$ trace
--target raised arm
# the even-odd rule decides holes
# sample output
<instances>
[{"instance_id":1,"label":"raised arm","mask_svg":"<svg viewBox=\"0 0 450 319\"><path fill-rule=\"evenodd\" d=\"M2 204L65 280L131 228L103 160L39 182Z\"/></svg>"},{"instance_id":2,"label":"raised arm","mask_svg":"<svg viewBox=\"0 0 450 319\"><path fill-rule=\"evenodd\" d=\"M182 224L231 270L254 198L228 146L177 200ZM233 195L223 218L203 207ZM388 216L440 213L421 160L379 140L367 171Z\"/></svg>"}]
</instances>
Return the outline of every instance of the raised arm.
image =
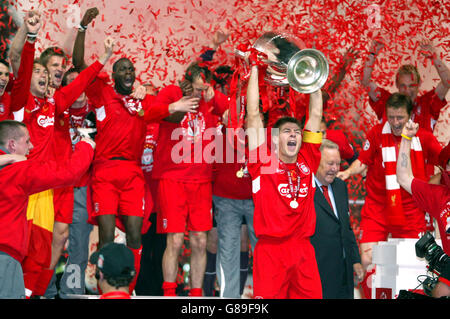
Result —
<instances>
[{"instance_id":1,"label":"raised arm","mask_svg":"<svg viewBox=\"0 0 450 319\"><path fill-rule=\"evenodd\" d=\"M246 107L247 111L247 133L250 151L256 149L265 142L264 125L261 116L259 107L260 99L259 93L258 72L258 68L255 64L251 68L250 75L248 83L247 92L247 103Z\"/></svg>"},{"instance_id":2,"label":"raised arm","mask_svg":"<svg viewBox=\"0 0 450 319\"><path fill-rule=\"evenodd\" d=\"M24 20L22 24L14 37L13 41L12 41L9 53L9 57L11 64L12 70L15 77L17 78L21 60L21 56L24 45L27 39L34 41L37 36L37 33L40 27L40 13L34 11L30 11L25 14ZM39 22L38 28L36 28L38 20ZM29 27L33 27L30 30Z\"/></svg>"},{"instance_id":3,"label":"raised arm","mask_svg":"<svg viewBox=\"0 0 450 319\"><path fill-rule=\"evenodd\" d=\"M407 192L411 194L411 185L414 178L412 171L411 161L410 154L412 138L415 136L419 128L419 124L408 121L405 125L402 132L402 138L399 149L399 156L398 156L396 172L397 177L397 181L401 187L403 187Z\"/></svg>"},{"instance_id":4,"label":"raised arm","mask_svg":"<svg viewBox=\"0 0 450 319\"><path fill-rule=\"evenodd\" d=\"M354 48L349 48L345 53L343 57L343 62L341 67L338 72L334 74L326 91L324 89L322 92L322 96L324 105L326 105L327 101L330 99L331 95L335 93L341 84L348 70L355 60L355 59L359 57L359 52L352 49Z\"/></svg>"},{"instance_id":5,"label":"raised arm","mask_svg":"<svg viewBox=\"0 0 450 319\"><path fill-rule=\"evenodd\" d=\"M317 91L310 94L309 107L309 116L307 121L305 125L305 130L307 130L313 132L319 132L320 130L323 113L323 105L321 89Z\"/></svg>"},{"instance_id":6,"label":"raised arm","mask_svg":"<svg viewBox=\"0 0 450 319\"><path fill-rule=\"evenodd\" d=\"M437 86L435 91L438 96L440 100L444 100L447 93L450 88L450 70L446 65L439 57L436 51L430 40L425 40L420 43L421 52L424 56L432 61L434 65L441 80Z\"/></svg>"},{"instance_id":7,"label":"raised arm","mask_svg":"<svg viewBox=\"0 0 450 319\"><path fill-rule=\"evenodd\" d=\"M107 62L113 53L114 41L111 37L107 37L104 41L104 53L100 57L97 62L94 63L79 74L73 82L57 91L54 96L57 109L55 113L60 114L70 107L78 98L88 87L96 77L102 68Z\"/></svg>"},{"instance_id":8,"label":"raised arm","mask_svg":"<svg viewBox=\"0 0 450 319\"><path fill-rule=\"evenodd\" d=\"M375 102L379 100L377 96L376 93L378 87L376 83L372 81L372 74L377 55L384 46L384 44L376 40L374 40L369 51L369 54L366 61L365 60L363 71L363 75L361 80L361 84L368 90L370 99Z\"/></svg>"},{"instance_id":9,"label":"raised arm","mask_svg":"<svg viewBox=\"0 0 450 319\"><path fill-rule=\"evenodd\" d=\"M88 26L99 13L98 9L94 7L87 10L84 15L80 23L77 34L74 44L72 55L72 62L75 68L81 71L87 67L84 59L85 53L85 37Z\"/></svg>"}]
</instances>

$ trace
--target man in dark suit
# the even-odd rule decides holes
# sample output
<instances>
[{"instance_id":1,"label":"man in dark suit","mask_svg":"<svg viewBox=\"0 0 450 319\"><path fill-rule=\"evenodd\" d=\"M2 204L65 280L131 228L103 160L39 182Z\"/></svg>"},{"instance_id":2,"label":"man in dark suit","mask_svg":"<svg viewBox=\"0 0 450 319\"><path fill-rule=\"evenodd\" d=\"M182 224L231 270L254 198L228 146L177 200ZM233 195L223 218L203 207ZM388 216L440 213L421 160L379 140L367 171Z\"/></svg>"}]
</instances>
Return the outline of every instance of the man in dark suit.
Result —
<instances>
[{"instance_id":1,"label":"man in dark suit","mask_svg":"<svg viewBox=\"0 0 450 319\"><path fill-rule=\"evenodd\" d=\"M341 160L338 145L328 140L323 140L321 147L321 159L319 167L315 176L316 188L314 200L316 213L316 223L315 234L311 238L311 242L315 249L316 257L322 284L323 299L354 299L354 292L353 272L355 272L359 282L363 279L364 271L362 266L358 247L349 220L348 193L346 183L335 176L339 171Z\"/></svg>"}]
</instances>

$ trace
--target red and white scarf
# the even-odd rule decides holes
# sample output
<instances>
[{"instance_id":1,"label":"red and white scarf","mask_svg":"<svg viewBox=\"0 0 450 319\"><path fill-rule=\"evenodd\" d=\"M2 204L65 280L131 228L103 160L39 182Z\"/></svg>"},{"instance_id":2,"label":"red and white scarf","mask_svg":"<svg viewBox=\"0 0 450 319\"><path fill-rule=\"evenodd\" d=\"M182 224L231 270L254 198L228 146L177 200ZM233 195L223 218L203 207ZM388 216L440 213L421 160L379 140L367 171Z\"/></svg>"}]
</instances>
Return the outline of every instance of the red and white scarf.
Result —
<instances>
[{"instance_id":1,"label":"red and white scarf","mask_svg":"<svg viewBox=\"0 0 450 319\"><path fill-rule=\"evenodd\" d=\"M402 205L400 186L397 181L396 172L397 158L398 150L395 144L395 140L388 122L386 122L383 127L382 132L382 155L385 174L387 200L389 211L388 210L387 220L389 225L398 226L404 225L406 221ZM412 138L411 145L411 163L414 176L422 180L425 180L425 168L422 148L419 137L416 136Z\"/></svg>"}]
</instances>

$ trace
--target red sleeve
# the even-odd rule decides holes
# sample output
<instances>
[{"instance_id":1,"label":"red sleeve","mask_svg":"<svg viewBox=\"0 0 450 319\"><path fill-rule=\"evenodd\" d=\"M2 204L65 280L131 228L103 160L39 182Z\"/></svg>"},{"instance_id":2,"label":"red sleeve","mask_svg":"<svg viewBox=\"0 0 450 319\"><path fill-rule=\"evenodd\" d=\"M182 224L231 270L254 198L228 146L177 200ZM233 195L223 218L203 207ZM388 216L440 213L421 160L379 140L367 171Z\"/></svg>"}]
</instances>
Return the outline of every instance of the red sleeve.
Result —
<instances>
[{"instance_id":1,"label":"red sleeve","mask_svg":"<svg viewBox=\"0 0 450 319\"><path fill-rule=\"evenodd\" d=\"M5 92L11 92L12 89L14 84L15 80L13 73L11 72L9 75L9 79L6 89L5 87Z\"/></svg>"},{"instance_id":2,"label":"red sleeve","mask_svg":"<svg viewBox=\"0 0 450 319\"><path fill-rule=\"evenodd\" d=\"M147 123L156 123L162 121L162 120L170 115L169 108L169 104L161 103L156 103L156 97L151 95L146 95L146 96L143 101L142 101L145 113L144 116L144 121Z\"/></svg>"},{"instance_id":3,"label":"red sleeve","mask_svg":"<svg viewBox=\"0 0 450 319\"><path fill-rule=\"evenodd\" d=\"M441 111L447 104L447 103L446 99L442 100L440 99L436 93L435 89L434 89L430 91L418 97L417 96L419 106L420 105L427 105L431 116L434 120L438 119Z\"/></svg>"},{"instance_id":4,"label":"red sleeve","mask_svg":"<svg viewBox=\"0 0 450 319\"><path fill-rule=\"evenodd\" d=\"M338 130L327 130L326 133L326 139L327 139L337 144L338 144L341 157L345 160L353 158L354 154L354 150L353 148L342 131Z\"/></svg>"},{"instance_id":5,"label":"red sleeve","mask_svg":"<svg viewBox=\"0 0 450 319\"><path fill-rule=\"evenodd\" d=\"M225 95L219 91L215 90L215 92L213 100L213 104L214 108L212 113L220 117L222 116L225 111L229 108L229 103L228 96Z\"/></svg>"},{"instance_id":6,"label":"red sleeve","mask_svg":"<svg viewBox=\"0 0 450 319\"><path fill-rule=\"evenodd\" d=\"M96 77L103 66L99 61L96 61L78 75L75 80L68 85L56 91L54 96L56 107L56 115L62 114L65 111L72 105L87 88Z\"/></svg>"},{"instance_id":7,"label":"red sleeve","mask_svg":"<svg viewBox=\"0 0 450 319\"><path fill-rule=\"evenodd\" d=\"M439 185L430 184L417 178L414 178L411 185L412 197L415 202L419 208L431 214L434 212L439 212L440 205L442 200L445 199L445 186ZM439 219L439 216L433 216L434 218Z\"/></svg>"},{"instance_id":8,"label":"red sleeve","mask_svg":"<svg viewBox=\"0 0 450 319\"><path fill-rule=\"evenodd\" d=\"M22 51L21 57L21 61L20 66L18 71L18 75L14 82L11 92L11 100L10 111L15 112L19 110L24 107L27 103L29 95L30 88L33 69L35 49L35 44L30 42L26 41Z\"/></svg>"},{"instance_id":9,"label":"red sleeve","mask_svg":"<svg viewBox=\"0 0 450 319\"><path fill-rule=\"evenodd\" d=\"M99 74L89 86L87 87L85 92L90 102L94 107L94 108L98 108L104 105L103 99L104 93L103 93L106 88L109 87L108 80L109 82L109 77L105 76L105 74Z\"/></svg>"},{"instance_id":10,"label":"red sleeve","mask_svg":"<svg viewBox=\"0 0 450 319\"><path fill-rule=\"evenodd\" d=\"M54 188L67 187L76 184L81 177L87 172L94 155L94 150L87 142L80 142L76 144L75 149L68 161L55 161L29 160L18 163L15 165L25 165L25 169L19 170L22 176L18 173L15 177L20 181L19 183L26 193L31 194Z\"/></svg>"},{"instance_id":11,"label":"red sleeve","mask_svg":"<svg viewBox=\"0 0 450 319\"><path fill-rule=\"evenodd\" d=\"M376 149L378 146L378 144L376 140L376 136L375 129L379 126L376 126L370 130L367 134L366 139L363 145L363 148L358 158L361 162L362 163L369 166L369 165L373 164L374 158L375 160Z\"/></svg>"},{"instance_id":12,"label":"red sleeve","mask_svg":"<svg viewBox=\"0 0 450 319\"><path fill-rule=\"evenodd\" d=\"M424 154L424 156L428 164L437 165L439 165L439 155L442 150L442 147L435 136L430 132L429 131L420 129L420 138L422 147Z\"/></svg>"},{"instance_id":13,"label":"red sleeve","mask_svg":"<svg viewBox=\"0 0 450 319\"><path fill-rule=\"evenodd\" d=\"M391 95L391 93L383 88L379 87L378 87L376 91L376 92L378 99L376 102L369 98L369 103L373 110L376 114L378 119L380 120L382 119L385 112L385 109L386 103L388 99Z\"/></svg>"},{"instance_id":14,"label":"red sleeve","mask_svg":"<svg viewBox=\"0 0 450 319\"><path fill-rule=\"evenodd\" d=\"M164 104L168 105L172 103L177 101L183 97L183 94L181 88L177 86L173 85L169 85L161 90L157 95L155 101L156 104Z\"/></svg>"},{"instance_id":15,"label":"red sleeve","mask_svg":"<svg viewBox=\"0 0 450 319\"><path fill-rule=\"evenodd\" d=\"M170 115L169 111L169 105L177 101L183 97L182 91L180 87L173 85L169 85L161 90L157 95L151 108L152 111L147 113L144 119L148 122L148 121L152 122L156 122L156 117L161 116L165 111L168 115L161 119L161 120Z\"/></svg>"}]
</instances>

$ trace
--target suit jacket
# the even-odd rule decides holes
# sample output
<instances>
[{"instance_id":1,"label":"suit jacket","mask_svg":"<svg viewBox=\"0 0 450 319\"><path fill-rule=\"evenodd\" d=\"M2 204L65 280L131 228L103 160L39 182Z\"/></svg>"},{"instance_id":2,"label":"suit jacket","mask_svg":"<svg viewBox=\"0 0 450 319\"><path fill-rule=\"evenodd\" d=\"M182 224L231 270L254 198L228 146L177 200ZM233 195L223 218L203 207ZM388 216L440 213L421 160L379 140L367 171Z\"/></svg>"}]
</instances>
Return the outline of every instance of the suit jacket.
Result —
<instances>
[{"instance_id":1,"label":"suit jacket","mask_svg":"<svg viewBox=\"0 0 450 319\"><path fill-rule=\"evenodd\" d=\"M311 238L311 242L315 250L317 262L322 284L323 298L327 299L348 298L352 299L354 294L353 275L353 264L361 262L358 246L353 231L350 226L348 200L348 192L346 183L336 177L331 185L339 218L337 218L320 189L316 188L314 200L316 213L316 224L315 233Z\"/></svg>"}]
</instances>

